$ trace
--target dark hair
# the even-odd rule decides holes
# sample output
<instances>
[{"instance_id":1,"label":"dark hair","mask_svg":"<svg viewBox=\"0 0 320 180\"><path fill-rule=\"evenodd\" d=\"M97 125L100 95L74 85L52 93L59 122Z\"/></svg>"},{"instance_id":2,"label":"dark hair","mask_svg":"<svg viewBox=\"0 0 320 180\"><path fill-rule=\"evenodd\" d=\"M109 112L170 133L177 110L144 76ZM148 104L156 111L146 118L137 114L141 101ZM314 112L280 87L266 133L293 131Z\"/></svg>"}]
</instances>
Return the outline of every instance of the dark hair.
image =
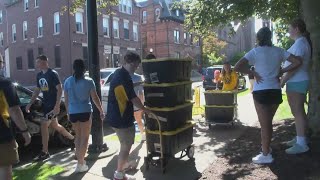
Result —
<instances>
[{"instance_id":1,"label":"dark hair","mask_svg":"<svg viewBox=\"0 0 320 180\"><path fill-rule=\"evenodd\" d=\"M150 53L144 58L149 60L150 59L156 59L156 56L154 54Z\"/></svg>"},{"instance_id":2,"label":"dark hair","mask_svg":"<svg viewBox=\"0 0 320 180\"><path fill-rule=\"evenodd\" d=\"M222 71L223 72L221 72L224 77L226 75L226 71L223 66ZM225 61L224 60L223 65L229 65L231 69L231 66L229 62L227 61ZM231 71L228 73L231 74Z\"/></svg>"},{"instance_id":3,"label":"dark hair","mask_svg":"<svg viewBox=\"0 0 320 180\"><path fill-rule=\"evenodd\" d=\"M295 19L289 24L293 27L296 28L298 28L300 32L302 35L303 36L306 38L311 48L311 58L312 56L313 51L312 42L310 37L310 33L307 30L306 25L304 21L305 20L303 20L299 18Z\"/></svg>"},{"instance_id":4,"label":"dark hair","mask_svg":"<svg viewBox=\"0 0 320 180\"><path fill-rule=\"evenodd\" d=\"M74 72L73 76L75 77L76 81L80 79L83 79L84 77L84 76L86 69L84 61L81 59L76 59L73 63L73 68Z\"/></svg>"},{"instance_id":5,"label":"dark hair","mask_svg":"<svg viewBox=\"0 0 320 180\"><path fill-rule=\"evenodd\" d=\"M272 46L272 34L269 28L268 27L264 27L262 28L258 31L256 36L258 43L259 46Z\"/></svg>"},{"instance_id":6,"label":"dark hair","mask_svg":"<svg viewBox=\"0 0 320 180\"><path fill-rule=\"evenodd\" d=\"M48 60L47 56L43 55L40 55L36 58L43 61L48 61Z\"/></svg>"},{"instance_id":7,"label":"dark hair","mask_svg":"<svg viewBox=\"0 0 320 180\"><path fill-rule=\"evenodd\" d=\"M124 57L124 61L127 63L141 63L141 59L139 55L137 53L130 51L128 51Z\"/></svg>"}]
</instances>

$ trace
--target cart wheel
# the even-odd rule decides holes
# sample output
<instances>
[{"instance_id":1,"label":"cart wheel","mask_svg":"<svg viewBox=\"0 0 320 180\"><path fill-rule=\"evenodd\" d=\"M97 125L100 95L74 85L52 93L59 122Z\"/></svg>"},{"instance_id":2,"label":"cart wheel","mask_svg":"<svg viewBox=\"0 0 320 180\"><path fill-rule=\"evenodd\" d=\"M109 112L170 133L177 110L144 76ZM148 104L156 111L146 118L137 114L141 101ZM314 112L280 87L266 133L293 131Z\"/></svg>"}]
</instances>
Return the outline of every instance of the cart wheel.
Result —
<instances>
[{"instance_id":1,"label":"cart wheel","mask_svg":"<svg viewBox=\"0 0 320 180\"><path fill-rule=\"evenodd\" d=\"M145 170L148 171L149 169L149 161L148 157L144 157Z\"/></svg>"},{"instance_id":2,"label":"cart wheel","mask_svg":"<svg viewBox=\"0 0 320 180\"><path fill-rule=\"evenodd\" d=\"M194 147L195 146L190 146L187 148L187 152L186 152L189 159L193 159L195 150Z\"/></svg>"}]
</instances>

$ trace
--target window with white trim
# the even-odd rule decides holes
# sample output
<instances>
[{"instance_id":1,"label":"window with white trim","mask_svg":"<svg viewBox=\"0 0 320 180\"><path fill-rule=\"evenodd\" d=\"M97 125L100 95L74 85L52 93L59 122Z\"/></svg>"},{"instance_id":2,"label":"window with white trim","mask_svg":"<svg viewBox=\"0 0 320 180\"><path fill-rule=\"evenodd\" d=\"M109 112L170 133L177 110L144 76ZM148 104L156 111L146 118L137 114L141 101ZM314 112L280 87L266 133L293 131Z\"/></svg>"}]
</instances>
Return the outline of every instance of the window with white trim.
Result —
<instances>
[{"instance_id":1,"label":"window with white trim","mask_svg":"<svg viewBox=\"0 0 320 180\"><path fill-rule=\"evenodd\" d=\"M180 34L179 30L174 30L174 42L176 43L180 43Z\"/></svg>"},{"instance_id":2,"label":"window with white trim","mask_svg":"<svg viewBox=\"0 0 320 180\"><path fill-rule=\"evenodd\" d=\"M119 3L119 11L123 13L132 14L132 0L120 0Z\"/></svg>"},{"instance_id":3,"label":"window with white trim","mask_svg":"<svg viewBox=\"0 0 320 180\"><path fill-rule=\"evenodd\" d=\"M42 17L38 17L37 21L38 29L38 37L43 37L43 24Z\"/></svg>"},{"instance_id":4,"label":"window with white trim","mask_svg":"<svg viewBox=\"0 0 320 180\"><path fill-rule=\"evenodd\" d=\"M60 32L60 13L59 12L55 12L54 15L54 34L59 34Z\"/></svg>"},{"instance_id":5,"label":"window with white trim","mask_svg":"<svg viewBox=\"0 0 320 180\"><path fill-rule=\"evenodd\" d=\"M4 41L3 32L1 32L0 35L0 46L4 46Z\"/></svg>"},{"instance_id":6,"label":"window with white trim","mask_svg":"<svg viewBox=\"0 0 320 180\"><path fill-rule=\"evenodd\" d=\"M16 42L16 37L17 39L16 34L16 24L13 24L12 27L12 42Z\"/></svg>"},{"instance_id":7,"label":"window with white trim","mask_svg":"<svg viewBox=\"0 0 320 180\"><path fill-rule=\"evenodd\" d=\"M109 17L107 16L103 16L103 35L107 37L109 37Z\"/></svg>"},{"instance_id":8,"label":"window with white trim","mask_svg":"<svg viewBox=\"0 0 320 180\"><path fill-rule=\"evenodd\" d=\"M147 23L147 11L143 11L142 16L142 23Z\"/></svg>"},{"instance_id":9,"label":"window with white trim","mask_svg":"<svg viewBox=\"0 0 320 180\"><path fill-rule=\"evenodd\" d=\"M28 4L29 1L28 0L24 0L24 11L28 11L29 7L29 2Z\"/></svg>"},{"instance_id":10,"label":"window with white trim","mask_svg":"<svg viewBox=\"0 0 320 180\"><path fill-rule=\"evenodd\" d=\"M39 0L35 0L34 3L34 7L39 7Z\"/></svg>"},{"instance_id":11,"label":"window with white trim","mask_svg":"<svg viewBox=\"0 0 320 180\"><path fill-rule=\"evenodd\" d=\"M187 32L184 32L184 44L187 44L188 34Z\"/></svg>"},{"instance_id":12,"label":"window with white trim","mask_svg":"<svg viewBox=\"0 0 320 180\"><path fill-rule=\"evenodd\" d=\"M81 12L76 12L75 16L76 22L76 32L83 33L83 13Z\"/></svg>"},{"instance_id":13,"label":"window with white trim","mask_svg":"<svg viewBox=\"0 0 320 180\"><path fill-rule=\"evenodd\" d=\"M133 25L133 39L134 41L138 41L138 23L134 22Z\"/></svg>"},{"instance_id":14,"label":"window with white trim","mask_svg":"<svg viewBox=\"0 0 320 180\"><path fill-rule=\"evenodd\" d=\"M176 16L180 16L180 12L177 8L176 12Z\"/></svg>"},{"instance_id":15,"label":"window with white trim","mask_svg":"<svg viewBox=\"0 0 320 180\"><path fill-rule=\"evenodd\" d=\"M27 28L28 30L27 25L27 21L24 21L23 24L23 39L26 40L27 40L27 36L28 38L27 33Z\"/></svg>"},{"instance_id":16,"label":"window with white trim","mask_svg":"<svg viewBox=\"0 0 320 180\"><path fill-rule=\"evenodd\" d=\"M1 9L0 11L0 24L2 24L3 20L3 14Z\"/></svg>"},{"instance_id":17,"label":"window with white trim","mask_svg":"<svg viewBox=\"0 0 320 180\"><path fill-rule=\"evenodd\" d=\"M129 40L129 21L128 20L124 20L124 39Z\"/></svg>"},{"instance_id":18,"label":"window with white trim","mask_svg":"<svg viewBox=\"0 0 320 180\"><path fill-rule=\"evenodd\" d=\"M113 21L113 34L114 38L119 38L119 19L114 18Z\"/></svg>"}]
</instances>

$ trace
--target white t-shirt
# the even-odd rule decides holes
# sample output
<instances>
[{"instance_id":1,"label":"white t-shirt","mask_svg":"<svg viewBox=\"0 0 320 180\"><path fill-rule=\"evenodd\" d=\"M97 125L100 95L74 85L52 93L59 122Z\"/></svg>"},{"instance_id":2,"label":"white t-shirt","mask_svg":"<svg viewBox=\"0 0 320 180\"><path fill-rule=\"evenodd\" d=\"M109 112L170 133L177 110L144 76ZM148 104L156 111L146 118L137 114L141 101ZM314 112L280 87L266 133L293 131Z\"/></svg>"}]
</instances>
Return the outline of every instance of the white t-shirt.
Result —
<instances>
[{"instance_id":1,"label":"white t-shirt","mask_svg":"<svg viewBox=\"0 0 320 180\"><path fill-rule=\"evenodd\" d=\"M306 38L305 37L301 37L297 39L296 40L295 42L287 51L296 56L300 56L303 60L303 64L299 67L298 71L295 73L293 77L288 80L288 82L297 82L302 81L309 80L309 65L311 58L311 48ZM288 61L286 61L284 67L286 67L290 65L291 63Z\"/></svg>"},{"instance_id":2,"label":"white t-shirt","mask_svg":"<svg viewBox=\"0 0 320 180\"><path fill-rule=\"evenodd\" d=\"M259 46L249 51L244 57L245 58L249 61L249 64L254 66L256 72L262 77L263 80L264 81L258 84L255 80L253 91L256 91L270 89L281 89L280 84L280 83L277 77L279 73L282 62L284 62L290 55L290 53L283 49L278 47L272 46L273 47L265 46Z\"/></svg>"}]
</instances>

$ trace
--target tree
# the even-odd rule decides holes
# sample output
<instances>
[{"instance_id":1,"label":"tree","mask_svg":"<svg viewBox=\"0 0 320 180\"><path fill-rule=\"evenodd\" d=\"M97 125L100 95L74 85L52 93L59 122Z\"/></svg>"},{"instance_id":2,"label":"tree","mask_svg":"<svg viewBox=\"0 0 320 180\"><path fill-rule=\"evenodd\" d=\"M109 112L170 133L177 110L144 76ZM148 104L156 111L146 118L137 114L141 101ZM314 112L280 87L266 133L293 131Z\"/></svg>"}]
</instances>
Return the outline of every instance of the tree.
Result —
<instances>
[{"instance_id":1,"label":"tree","mask_svg":"<svg viewBox=\"0 0 320 180\"><path fill-rule=\"evenodd\" d=\"M303 17L306 21L307 26L311 34L311 38L313 43L313 55L311 73L310 102L309 101L308 115L311 127L313 131L313 135L320 135L320 70L320 22L320 12L318 9L320 6L320 1L312 0L248 0L187 0L181 4L187 11L185 23L190 30L199 34L205 34L215 27L224 25L235 20L239 20L244 21L253 16L257 16L261 18L270 18L274 21L279 19L283 19L285 23L298 16Z\"/></svg>"},{"instance_id":2,"label":"tree","mask_svg":"<svg viewBox=\"0 0 320 180\"><path fill-rule=\"evenodd\" d=\"M65 6L62 8L64 12L68 10L69 8L69 12L73 14L74 13L76 12L78 8L81 8L85 6L87 0L66 0L70 2L70 6L68 7ZM95 0L100 3L98 3L98 9L102 10L102 9L106 11L107 14L111 13L111 7L114 6L118 5L119 1L120 0Z\"/></svg>"},{"instance_id":3,"label":"tree","mask_svg":"<svg viewBox=\"0 0 320 180\"><path fill-rule=\"evenodd\" d=\"M281 47L285 49L289 49L293 44L295 42L291 38L287 36L288 26L284 20L285 19L280 19L275 22L275 26L274 31L276 35L277 39L277 46Z\"/></svg>"},{"instance_id":4,"label":"tree","mask_svg":"<svg viewBox=\"0 0 320 180\"><path fill-rule=\"evenodd\" d=\"M211 66L215 64L221 64L226 55L220 53L226 47L227 43L224 41L218 39L213 31L210 31L212 32L206 34L202 39L202 45L203 57L204 61L203 61L205 66Z\"/></svg>"}]
</instances>

